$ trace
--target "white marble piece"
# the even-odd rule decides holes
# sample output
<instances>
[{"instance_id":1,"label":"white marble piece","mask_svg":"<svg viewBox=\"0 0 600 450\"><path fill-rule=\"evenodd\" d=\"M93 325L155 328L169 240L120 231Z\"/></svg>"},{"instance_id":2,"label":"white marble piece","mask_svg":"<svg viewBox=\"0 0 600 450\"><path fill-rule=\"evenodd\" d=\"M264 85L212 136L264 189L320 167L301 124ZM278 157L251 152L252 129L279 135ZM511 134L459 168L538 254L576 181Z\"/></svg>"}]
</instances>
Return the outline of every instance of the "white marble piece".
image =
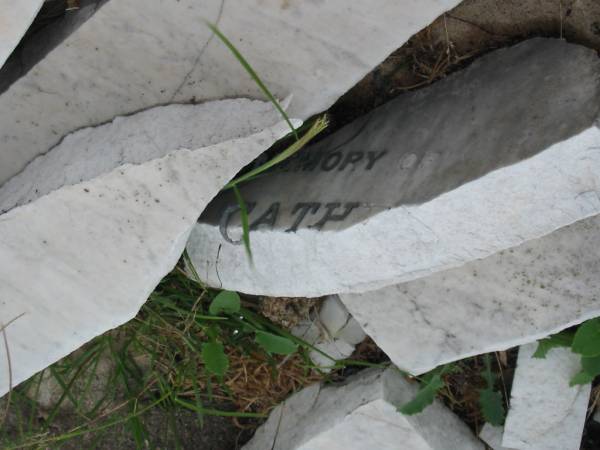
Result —
<instances>
[{"instance_id":1,"label":"white marble piece","mask_svg":"<svg viewBox=\"0 0 600 450\"><path fill-rule=\"evenodd\" d=\"M281 117L271 103L245 99L229 99L194 105L170 105L152 108L130 116L119 117L101 126L81 129L67 136L49 152L34 159L24 170L0 187L0 214L18 206L29 203L61 187L75 184L92 179L125 164L140 164L153 159L160 158L177 149L195 149L256 133L280 121Z\"/></svg>"},{"instance_id":2,"label":"white marble piece","mask_svg":"<svg viewBox=\"0 0 600 450\"><path fill-rule=\"evenodd\" d=\"M484 450L483 445L459 419L438 401L416 416L405 416L396 410L397 406L412 399L417 390L416 385L409 383L394 367L384 370L365 370L347 380L345 384L337 386L333 385L324 387L313 385L297 393L273 410L267 422L259 428L251 441L242 448L246 450L363 450L367 449L392 450Z\"/></svg>"},{"instance_id":3,"label":"white marble piece","mask_svg":"<svg viewBox=\"0 0 600 450\"><path fill-rule=\"evenodd\" d=\"M485 55L466 69L422 90L401 95L306 149L281 170L255 180L240 189L251 209L249 214L254 265L247 264L241 242L241 223L234 196L222 192L207 209L192 233L187 249L205 283L260 296L316 297L331 294L364 292L419 278L462 265L540 237L575 222L600 213L600 130L597 125L600 111L600 61L593 50L556 40L535 39Z\"/></svg>"},{"instance_id":4,"label":"white marble piece","mask_svg":"<svg viewBox=\"0 0 600 450\"><path fill-rule=\"evenodd\" d=\"M511 394L510 407L506 420L502 445L519 450L579 450L584 426L591 389L591 384L569 387L569 380L581 370L580 356L573 353L568 348L556 348L551 350L545 359L531 358L538 345L528 344L520 348Z\"/></svg>"},{"instance_id":5,"label":"white marble piece","mask_svg":"<svg viewBox=\"0 0 600 450\"><path fill-rule=\"evenodd\" d=\"M543 237L452 270L444 271L416 280L361 294L341 294L340 298L365 331L400 368L414 374L424 373L439 365L479 354L503 350L540 339L600 315L600 281L597 276L600 269L600 257L596 249L600 247L600 215L576 223Z\"/></svg>"},{"instance_id":6,"label":"white marble piece","mask_svg":"<svg viewBox=\"0 0 600 450\"><path fill-rule=\"evenodd\" d=\"M325 372L330 370L335 361L347 358L354 352L356 345L363 341L366 335L358 323L349 313L337 296L328 296L324 301L315 318L308 319L295 326L290 332L296 336L311 344L320 351L313 350L309 352L310 359Z\"/></svg>"},{"instance_id":7,"label":"white marble piece","mask_svg":"<svg viewBox=\"0 0 600 450\"><path fill-rule=\"evenodd\" d=\"M202 1L120 0L108 2L75 32L0 96L0 185L12 177L36 156L47 151L65 135L82 127L98 125L114 118L158 105L238 97L264 98L254 82L225 47L204 24L203 20L214 22L239 49L273 93L282 99L292 92L295 99L290 111L292 116L304 119L327 108L387 56L440 14L458 4L460 0L381 0L376 7L368 3L333 0L314 2L294 0Z\"/></svg>"},{"instance_id":8,"label":"white marble piece","mask_svg":"<svg viewBox=\"0 0 600 450\"><path fill-rule=\"evenodd\" d=\"M26 32L45 0L0 0L0 68L18 44Z\"/></svg>"},{"instance_id":9,"label":"white marble piece","mask_svg":"<svg viewBox=\"0 0 600 450\"><path fill-rule=\"evenodd\" d=\"M483 441L493 450L518 450L513 448L509 448L502 446L502 440L504 429L503 427L499 427L493 426L488 423L486 423L482 428L479 434L479 438Z\"/></svg>"},{"instance_id":10,"label":"white marble piece","mask_svg":"<svg viewBox=\"0 0 600 450\"><path fill-rule=\"evenodd\" d=\"M15 208L0 216L0 323L10 323L6 329L12 365L12 384L15 385L71 352L94 337L131 319L164 275L174 267L183 250L189 234L201 211L215 194L242 168L290 130L283 122L255 134L192 150L182 149L140 164L127 164L87 181L55 190L31 203ZM0 352L0 396L9 389L7 356L3 346Z\"/></svg>"}]
</instances>

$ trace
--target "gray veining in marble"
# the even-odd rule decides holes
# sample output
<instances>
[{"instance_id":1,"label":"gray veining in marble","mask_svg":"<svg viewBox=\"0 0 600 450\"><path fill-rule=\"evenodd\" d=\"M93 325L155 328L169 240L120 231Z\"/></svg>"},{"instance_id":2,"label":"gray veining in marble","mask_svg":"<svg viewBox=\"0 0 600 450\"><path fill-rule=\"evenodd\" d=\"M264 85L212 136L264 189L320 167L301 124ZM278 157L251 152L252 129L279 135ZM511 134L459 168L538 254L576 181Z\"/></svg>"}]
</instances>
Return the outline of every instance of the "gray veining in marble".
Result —
<instances>
[{"instance_id":1,"label":"gray veining in marble","mask_svg":"<svg viewBox=\"0 0 600 450\"><path fill-rule=\"evenodd\" d=\"M600 215L580 221L543 237L452 270L444 271L416 280L361 294L342 294L340 298L365 331L399 367L414 374L424 373L439 365L479 354L503 350L537 340L600 315L600 254Z\"/></svg>"},{"instance_id":2,"label":"gray veining in marble","mask_svg":"<svg viewBox=\"0 0 600 450\"><path fill-rule=\"evenodd\" d=\"M31 203L14 208L0 217L0 323L5 324L12 362L13 386L26 379L79 347L94 337L122 324L133 317L163 276L169 272L180 257L192 227L207 203L236 173L290 130L283 122L249 136L233 139L196 149L180 149L139 164L125 164L90 180L55 190ZM9 390L7 356L3 346L0 352L0 396Z\"/></svg>"},{"instance_id":3,"label":"gray veining in marble","mask_svg":"<svg viewBox=\"0 0 600 450\"><path fill-rule=\"evenodd\" d=\"M457 417L438 401L416 416L404 416L397 411L397 406L412 399L417 390L417 386L408 382L394 367L384 370L368 369L348 378L344 384L326 386L312 385L298 392L272 411L266 423L259 428L250 442L244 446L243 450L363 450L367 449L388 450L484 450L483 445Z\"/></svg>"},{"instance_id":4,"label":"gray veining in marble","mask_svg":"<svg viewBox=\"0 0 600 450\"><path fill-rule=\"evenodd\" d=\"M0 185L12 177L36 156L47 151L65 135L80 128L102 124L118 116L169 103L184 103L235 97L264 98L258 88L237 61L203 23L205 19L216 23L249 61L270 89L281 98L294 94L290 115L304 119L327 108L388 55L439 15L457 4L459 0L383 0L375 7L367 2L274 0L250 0L242 2L219 0L195 1L119 0L108 2L75 32L0 96Z\"/></svg>"},{"instance_id":5,"label":"gray veining in marble","mask_svg":"<svg viewBox=\"0 0 600 450\"><path fill-rule=\"evenodd\" d=\"M254 263L251 267L242 255L240 215L232 195L224 193L210 204L192 234L188 250L207 284L258 295L308 297L337 293L362 292L413 279L458 266L539 237L600 212L600 131L596 125L600 109L600 61L592 50L557 40L536 39L486 55L465 70L420 91L404 94L311 147L287 165L285 169L242 186L242 193L249 206Z\"/></svg>"}]
</instances>

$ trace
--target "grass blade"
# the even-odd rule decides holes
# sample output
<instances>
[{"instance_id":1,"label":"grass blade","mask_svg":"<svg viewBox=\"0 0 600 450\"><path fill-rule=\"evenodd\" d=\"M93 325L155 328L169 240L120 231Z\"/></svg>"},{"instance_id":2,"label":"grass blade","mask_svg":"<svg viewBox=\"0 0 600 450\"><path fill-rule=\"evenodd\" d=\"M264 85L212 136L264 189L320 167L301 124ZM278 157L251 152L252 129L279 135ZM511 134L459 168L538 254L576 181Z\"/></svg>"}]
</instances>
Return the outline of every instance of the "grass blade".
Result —
<instances>
[{"instance_id":1,"label":"grass blade","mask_svg":"<svg viewBox=\"0 0 600 450\"><path fill-rule=\"evenodd\" d=\"M292 124L290 119L277 100L263 82L248 62L237 49L222 32L218 29L216 25L206 21L207 25L211 30L226 46L232 53L238 61L248 73L261 90L273 104L282 116L289 126L296 139L300 139L299 138L296 128Z\"/></svg>"}]
</instances>

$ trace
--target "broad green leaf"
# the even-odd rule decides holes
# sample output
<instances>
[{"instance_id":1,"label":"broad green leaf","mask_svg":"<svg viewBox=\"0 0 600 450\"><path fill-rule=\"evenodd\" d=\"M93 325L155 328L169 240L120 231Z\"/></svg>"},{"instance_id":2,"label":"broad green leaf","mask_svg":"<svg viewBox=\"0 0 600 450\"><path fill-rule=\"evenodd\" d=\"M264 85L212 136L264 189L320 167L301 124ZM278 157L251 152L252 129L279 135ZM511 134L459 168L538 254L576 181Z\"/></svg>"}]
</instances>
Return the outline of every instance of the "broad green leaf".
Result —
<instances>
[{"instance_id":1,"label":"broad green leaf","mask_svg":"<svg viewBox=\"0 0 600 450\"><path fill-rule=\"evenodd\" d=\"M427 383L421 388L413 400L410 401L398 408L398 411L406 415L413 415L422 412L428 405L432 404L437 394L445 385L444 381L442 380L441 373L437 373L431 377Z\"/></svg>"},{"instance_id":2,"label":"broad green leaf","mask_svg":"<svg viewBox=\"0 0 600 450\"><path fill-rule=\"evenodd\" d=\"M533 353L533 358L537 358L542 359L546 358L549 351L554 348L563 347L571 347L573 340L574 335L570 332L563 332L538 341L538 346L534 354Z\"/></svg>"},{"instance_id":3,"label":"broad green leaf","mask_svg":"<svg viewBox=\"0 0 600 450\"><path fill-rule=\"evenodd\" d=\"M582 371L580 372L571 379L570 384L572 386L582 384L586 384L592 382L594 378L600 375L600 356L593 357L581 357Z\"/></svg>"},{"instance_id":4,"label":"broad green leaf","mask_svg":"<svg viewBox=\"0 0 600 450\"><path fill-rule=\"evenodd\" d=\"M591 357L600 355L600 319L592 319L582 324L576 331L572 346L572 351L586 357Z\"/></svg>"},{"instance_id":5,"label":"broad green leaf","mask_svg":"<svg viewBox=\"0 0 600 450\"><path fill-rule=\"evenodd\" d=\"M590 383L593 381L594 377L584 371L582 371L575 375L570 381L569 385L572 386L586 384Z\"/></svg>"},{"instance_id":6,"label":"broad green leaf","mask_svg":"<svg viewBox=\"0 0 600 450\"><path fill-rule=\"evenodd\" d=\"M231 314L239 312L241 307L241 302L240 297L238 293L233 291L222 291L214 298L209 307L209 313L216 316L222 313Z\"/></svg>"},{"instance_id":7,"label":"broad green leaf","mask_svg":"<svg viewBox=\"0 0 600 450\"><path fill-rule=\"evenodd\" d=\"M210 372L218 376L223 376L226 372L229 366L229 361L227 356L224 351L222 343L212 342L202 344L202 358L206 368Z\"/></svg>"},{"instance_id":8,"label":"broad green leaf","mask_svg":"<svg viewBox=\"0 0 600 450\"><path fill-rule=\"evenodd\" d=\"M297 350L297 345L290 339L262 331L257 331L255 340L263 349L269 353L284 355L287 355L293 353Z\"/></svg>"},{"instance_id":9,"label":"broad green leaf","mask_svg":"<svg viewBox=\"0 0 600 450\"><path fill-rule=\"evenodd\" d=\"M583 370L584 371L593 377L600 375L600 355L593 357L582 357L581 361Z\"/></svg>"},{"instance_id":10,"label":"broad green leaf","mask_svg":"<svg viewBox=\"0 0 600 450\"><path fill-rule=\"evenodd\" d=\"M502 399L502 395L498 392L490 388L480 391L479 402L485 421L495 426L499 426L503 425L505 417L505 412Z\"/></svg>"}]
</instances>

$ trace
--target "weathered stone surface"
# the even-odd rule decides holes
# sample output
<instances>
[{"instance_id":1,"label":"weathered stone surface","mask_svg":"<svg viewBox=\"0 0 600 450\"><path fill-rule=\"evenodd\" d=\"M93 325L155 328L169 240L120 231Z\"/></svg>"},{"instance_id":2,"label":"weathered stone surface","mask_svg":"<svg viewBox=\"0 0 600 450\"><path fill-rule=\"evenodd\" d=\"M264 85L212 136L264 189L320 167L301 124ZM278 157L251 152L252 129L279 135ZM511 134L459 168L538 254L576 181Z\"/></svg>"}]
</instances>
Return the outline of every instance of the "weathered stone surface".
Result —
<instances>
[{"instance_id":1,"label":"weathered stone surface","mask_svg":"<svg viewBox=\"0 0 600 450\"><path fill-rule=\"evenodd\" d=\"M274 409L266 423L258 429L253 439L245 446L243 450L338 450L370 449L385 450L446 450L450 449L471 450L483 450L483 446L463 423L440 403L436 402L419 415L405 416L396 410L397 406L411 399L418 388L405 380L397 370L391 368L386 370L366 370L348 379L344 385L323 387L314 385L302 390Z\"/></svg>"},{"instance_id":2,"label":"weathered stone surface","mask_svg":"<svg viewBox=\"0 0 600 450\"><path fill-rule=\"evenodd\" d=\"M26 32L40 8L44 0L19 0L18 3L13 0L0 0L0 68L10 55Z\"/></svg>"},{"instance_id":3,"label":"weathered stone surface","mask_svg":"<svg viewBox=\"0 0 600 450\"><path fill-rule=\"evenodd\" d=\"M535 39L481 58L469 68L419 92L404 94L313 146L289 164L287 169L247 184L241 191L251 210L250 217L254 267L248 264L238 240L242 232L234 200L229 194L221 195L210 205L193 231L188 249L206 283L253 294L311 297L334 293L363 292L462 265L541 236L599 212L598 184L600 175L600 131L596 126L600 105L600 63L594 51L557 40Z\"/></svg>"},{"instance_id":4,"label":"weathered stone surface","mask_svg":"<svg viewBox=\"0 0 600 450\"><path fill-rule=\"evenodd\" d=\"M7 356L2 346L0 353L0 395L6 393L11 382L17 384L80 346L94 337L131 319L163 276L171 270L180 256L194 223L206 204L239 169L250 162L289 130L284 122L257 133L196 149L175 151L140 164L125 164L87 181L55 190L27 205L17 207L0 216L0 323L5 324L12 362L12 380L8 378ZM117 121L108 128L119 126Z\"/></svg>"},{"instance_id":5,"label":"weathered stone surface","mask_svg":"<svg viewBox=\"0 0 600 450\"><path fill-rule=\"evenodd\" d=\"M499 427L493 426L488 423L486 423L481 430L479 434L479 438L485 442L492 450L518 450L516 449L512 449L502 446L503 427Z\"/></svg>"},{"instance_id":6,"label":"weathered stone surface","mask_svg":"<svg viewBox=\"0 0 600 450\"><path fill-rule=\"evenodd\" d=\"M528 344L520 348L511 394L510 409L507 416L502 445L520 450L578 450L580 446L590 393L592 385L569 386L569 382L581 369L580 357L565 348L552 349L545 359L531 358L536 348L536 344Z\"/></svg>"},{"instance_id":7,"label":"weathered stone surface","mask_svg":"<svg viewBox=\"0 0 600 450\"><path fill-rule=\"evenodd\" d=\"M140 164L163 156L177 149L196 149L256 133L280 121L281 116L270 103L245 99L232 99L205 103L198 105L171 105L149 109L131 116L119 117L104 125L82 129L67 136L51 151L36 158L20 173L0 187L0 214L15 207L32 202L38 198L64 186L72 185L95 178L125 164Z\"/></svg>"},{"instance_id":8,"label":"weathered stone surface","mask_svg":"<svg viewBox=\"0 0 600 450\"><path fill-rule=\"evenodd\" d=\"M577 222L543 237L452 270L440 272L424 278L361 294L343 294L339 297L363 328L400 368L415 374L423 373L438 365L479 354L506 349L537 340L594 317L600 316L600 281L597 275L600 270L600 215Z\"/></svg>"},{"instance_id":9,"label":"weathered stone surface","mask_svg":"<svg viewBox=\"0 0 600 450\"><path fill-rule=\"evenodd\" d=\"M303 118L324 110L408 38L443 12L457 4L459 0L384 0L375 8L368 3L339 0L315 3L292 0L255 0L240 2L182 0L177 2L156 0L121 0L108 2L0 97L0 185L12 177L36 156L47 151L65 135L79 128L101 124L119 115L129 114L157 105L192 102L235 97L264 97L239 63L203 23L205 19L216 23L241 52L273 92L281 98L293 92L295 99L290 115Z\"/></svg>"},{"instance_id":10,"label":"weathered stone surface","mask_svg":"<svg viewBox=\"0 0 600 450\"><path fill-rule=\"evenodd\" d=\"M315 318L310 320L304 320L292 329L292 333L311 344L326 355L314 350L308 355L315 364L321 366L323 371L327 371L329 367L333 365L335 361L347 358L354 352L355 346L364 340L366 335L358 323L349 313L337 296L328 296L324 301Z\"/></svg>"}]
</instances>

